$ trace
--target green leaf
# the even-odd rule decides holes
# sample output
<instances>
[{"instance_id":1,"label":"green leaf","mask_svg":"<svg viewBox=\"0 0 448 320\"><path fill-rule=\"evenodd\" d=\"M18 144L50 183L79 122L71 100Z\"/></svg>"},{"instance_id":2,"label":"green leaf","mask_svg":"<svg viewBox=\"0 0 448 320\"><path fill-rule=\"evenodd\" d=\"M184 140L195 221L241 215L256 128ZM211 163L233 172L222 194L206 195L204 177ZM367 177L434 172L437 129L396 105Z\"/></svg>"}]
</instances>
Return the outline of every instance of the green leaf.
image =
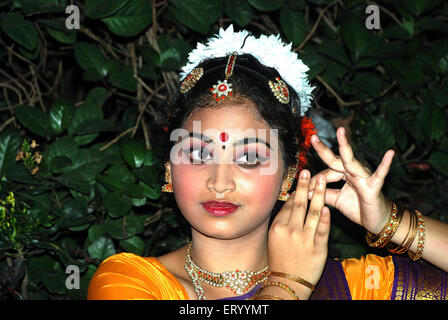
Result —
<instances>
[{"instance_id":1,"label":"green leaf","mask_svg":"<svg viewBox=\"0 0 448 320\"><path fill-rule=\"evenodd\" d=\"M318 49L320 53L328 58L337 62L348 68L352 64L350 60L350 57L348 56L344 47L341 43L333 40L326 40L320 45L319 45Z\"/></svg>"},{"instance_id":2,"label":"green leaf","mask_svg":"<svg viewBox=\"0 0 448 320\"><path fill-rule=\"evenodd\" d=\"M308 77L310 80L314 79L316 75L318 75L325 70L328 64L328 59L324 57L320 54L317 52L313 50L308 50L303 54L302 58L303 62L311 69L308 72Z\"/></svg>"},{"instance_id":3,"label":"green leaf","mask_svg":"<svg viewBox=\"0 0 448 320\"><path fill-rule=\"evenodd\" d=\"M249 0L248 2L254 7L259 10L262 11L274 11L280 9L284 1L285 0Z\"/></svg>"},{"instance_id":4,"label":"green leaf","mask_svg":"<svg viewBox=\"0 0 448 320\"><path fill-rule=\"evenodd\" d=\"M135 215L133 212L123 217L116 219L107 218L104 222L104 228L107 233L111 238L121 240L129 238L134 236L144 231L144 227L143 222L140 216Z\"/></svg>"},{"instance_id":5,"label":"green leaf","mask_svg":"<svg viewBox=\"0 0 448 320\"><path fill-rule=\"evenodd\" d=\"M84 14L89 18L94 19L98 19L103 18L109 16L113 14L120 9L130 1L128 0L96 0L94 1L88 1L85 6Z\"/></svg>"},{"instance_id":6,"label":"green leaf","mask_svg":"<svg viewBox=\"0 0 448 320\"><path fill-rule=\"evenodd\" d=\"M371 97L375 97L379 96L382 90L383 77L378 76L376 73L370 72L358 72L350 83L349 85L354 88L356 88L357 93L365 92Z\"/></svg>"},{"instance_id":7,"label":"green leaf","mask_svg":"<svg viewBox=\"0 0 448 320\"><path fill-rule=\"evenodd\" d=\"M134 76L134 72L131 66L122 64L120 63L120 67L115 67L110 70L108 80L111 84L118 88L129 91L134 92L137 90L137 81Z\"/></svg>"},{"instance_id":8,"label":"green leaf","mask_svg":"<svg viewBox=\"0 0 448 320\"><path fill-rule=\"evenodd\" d=\"M75 198L67 198L63 200L61 204L61 208L56 209L60 217L56 222L57 226L61 229L70 226L74 223L78 224L80 219L84 217L84 216L88 214L87 201L81 197Z\"/></svg>"},{"instance_id":9,"label":"green leaf","mask_svg":"<svg viewBox=\"0 0 448 320\"><path fill-rule=\"evenodd\" d=\"M158 38L158 42L161 52L159 58L159 65L162 69L167 70L176 70L181 68L187 61L188 54L192 49L190 45L185 41L181 39L173 39L163 35Z\"/></svg>"},{"instance_id":10,"label":"green leaf","mask_svg":"<svg viewBox=\"0 0 448 320\"><path fill-rule=\"evenodd\" d=\"M332 2L332 0L307 0L307 1L317 5L323 5L328 4Z\"/></svg>"},{"instance_id":11,"label":"green leaf","mask_svg":"<svg viewBox=\"0 0 448 320\"><path fill-rule=\"evenodd\" d=\"M48 168L49 170L55 172L53 173L58 173L57 169L66 168L72 166L73 163L71 159L65 156L56 156L49 161Z\"/></svg>"},{"instance_id":12,"label":"green leaf","mask_svg":"<svg viewBox=\"0 0 448 320\"><path fill-rule=\"evenodd\" d=\"M7 5L13 1L11 0L0 0L0 7L6 6Z\"/></svg>"},{"instance_id":13,"label":"green leaf","mask_svg":"<svg viewBox=\"0 0 448 320\"><path fill-rule=\"evenodd\" d=\"M115 131L115 129L114 125L110 120L96 119L89 119L81 124L78 128L77 132L75 132L79 135L84 135L94 133L109 131Z\"/></svg>"},{"instance_id":14,"label":"green leaf","mask_svg":"<svg viewBox=\"0 0 448 320\"><path fill-rule=\"evenodd\" d=\"M100 182L103 186L109 190L114 191L119 191L123 189L123 184L119 177L114 176L110 175L98 175L96 178L98 182Z\"/></svg>"},{"instance_id":15,"label":"green leaf","mask_svg":"<svg viewBox=\"0 0 448 320\"><path fill-rule=\"evenodd\" d=\"M53 103L49 112L49 118L50 124L54 131L59 134L68 128L74 114L74 106L72 102L66 99L56 99Z\"/></svg>"},{"instance_id":16,"label":"green leaf","mask_svg":"<svg viewBox=\"0 0 448 320\"><path fill-rule=\"evenodd\" d=\"M22 4L22 8L25 15L29 16L38 14L47 13L52 13L65 12L67 5L67 1L62 1L63 3L60 3L61 1L55 0L21 0Z\"/></svg>"},{"instance_id":17,"label":"green leaf","mask_svg":"<svg viewBox=\"0 0 448 320\"><path fill-rule=\"evenodd\" d=\"M138 236L134 236L134 237L124 240L120 240L119 244L125 251L133 253L138 255L142 255L144 251L144 244L143 240L139 237Z\"/></svg>"},{"instance_id":18,"label":"green leaf","mask_svg":"<svg viewBox=\"0 0 448 320\"><path fill-rule=\"evenodd\" d=\"M226 3L224 7L224 11L227 16L233 21L237 23L240 27L244 27L249 24L252 18L253 14L252 8L247 1L226 0Z\"/></svg>"},{"instance_id":19,"label":"green leaf","mask_svg":"<svg viewBox=\"0 0 448 320\"><path fill-rule=\"evenodd\" d=\"M9 37L16 42L30 51L36 50L39 41L37 31L33 23L27 20L19 13L10 13L3 16L0 21L0 26L8 37Z\"/></svg>"},{"instance_id":20,"label":"green leaf","mask_svg":"<svg viewBox=\"0 0 448 320\"><path fill-rule=\"evenodd\" d=\"M150 199L155 200L159 198L160 198L162 192L161 189L160 185L158 185L154 187L149 187L148 185L141 181L140 180L138 184L142 187L145 196Z\"/></svg>"},{"instance_id":21,"label":"green leaf","mask_svg":"<svg viewBox=\"0 0 448 320\"><path fill-rule=\"evenodd\" d=\"M86 98L86 104L93 105L102 106L108 97L108 93L106 89L102 87L96 87L89 91Z\"/></svg>"},{"instance_id":22,"label":"green leaf","mask_svg":"<svg viewBox=\"0 0 448 320\"><path fill-rule=\"evenodd\" d=\"M447 177L448 177L448 165L447 167L448 159L448 154L446 153L436 151L431 154L428 160L428 162L432 165L435 170Z\"/></svg>"},{"instance_id":23,"label":"green leaf","mask_svg":"<svg viewBox=\"0 0 448 320\"><path fill-rule=\"evenodd\" d=\"M132 183L137 179L127 167L126 165L122 164L115 164L117 165L112 165L107 171L107 175L115 178L122 182L127 182Z\"/></svg>"},{"instance_id":24,"label":"green leaf","mask_svg":"<svg viewBox=\"0 0 448 320\"><path fill-rule=\"evenodd\" d=\"M46 29L49 35L60 42L66 44L74 44L76 41L78 33L76 29L67 29L63 31L55 29L49 28Z\"/></svg>"},{"instance_id":25,"label":"green leaf","mask_svg":"<svg viewBox=\"0 0 448 320\"><path fill-rule=\"evenodd\" d=\"M60 175L60 176L52 178L56 181L68 188L73 189L80 192L84 194L89 194L90 192L90 186L88 181L78 173L75 171L68 171L70 172L65 172Z\"/></svg>"},{"instance_id":26,"label":"green leaf","mask_svg":"<svg viewBox=\"0 0 448 320\"><path fill-rule=\"evenodd\" d=\"M426 80L426 77L418 63L415 58L408 58L406 59L384 59L382 62L387 71L394 80L396 80L399 87L404 93L408 94L412 94L422 86Z\"/></svg>"},{"instance_id":27,"label":"green leaf","mask_svg":"<svg viewBox=\"0 0 448 320\"><path fill-rule=\"evenodd\" d=\"M22 164L14 163L13 165L9 166L8 165L8 170L3 172L7 179L13 181L22 183L26 184L35 185L39 183L39 180L36 179L31 176L28 171L24 168Z\"/></svg>"},{"instance_id":28,"label":"green leaf","mask_svg":"<svg viewBox=\"0 0 448 320\"><path fill-rule=\"evenodd\" d=\"M431 104L422 106L421 113L420 112L421 120L421 127L427 140L430 141L434 139L438 139L442 137L448 130L448 124L445 113L444 109Z\"/></svg>"},{"instance_id":29,"label":"green leaf","mask_svg":"<svg viewBox=\"0 0 448 320\"><path fill-rule=\"evenodd\" d=\"M146 150L142 142L134 139L123 139L121 143L121 154L128 164L133 168L138 168L142 166L144 161L145 157Z\"/></svg>"},{"instance_id":30,"label":"green leaf","mask_svg":"<svg viewBox=\"0 0 448 320\"><path fill-rule=\"evenodd\" d=\"M27 129L33 133L42 137L48 138L54 134L48 116L41 110L38 107L20 106L15 109L15 114L19 122Z\"/></svg>"},{"instance_id":31,"label":"green leaf","mask_svg":"<svg viewBox=\"0 0 448 320\"><path fill-rule=\"evenodd\" d=\"M139 185L132 183L124 183L123 190L123 194L131 198L141 199L145 197L145 193L143 187L142 187Z\"/></svg>"},{"instance_id":32,"label":"green leaf","mask_svg":"<svg viewBox=\"0 0 448 320\"><path fill-rule=\"evenodd\" d=\"M221 14L223 10L223 6L224 2L220 1L187 0L171 0L175 6L169 8L175 18L189 28L200 33L205 34L209 32L211 26Z\"/></svg>"},{"instance_id":33,"label":"green leaf","mask_svg":"<svg viewBox=\"0 0 448 320\"><path fill-rule=\"evenodd\" d=\"M98 105L86 103L81 106L75 109L75 112L71 123L68 128L68 132L71 134L76 134L82 126L83 124L92 120L103 120L103 116L102 109Z\"/></svg>"},{"instance_id":34,"label":"green leaf","mask_svg":"<svg viewBox=\"0 0 448 320\"><path fill-rule=\"evenodd\" d=\"M115 191L116 192L111 192L106 195L104 201L104 205L110 217L120 217L125 215L131 210L132 206L132 202L130 198L122 194L121 192Z\"/></svg>"},{"instance_id":35,"label":"green leaf","mask_svg":"<svg viewBox=\"0 0 448 320\"><path fill-rule=\"evenodd\" d=\"M364 53L368 45L368 37L369 37L367 29L365 27L363 17L354 16L350 16L342 23L342 37L345 44L350 51L355 61L360 59Z\"/></svg>"},{"instance_id":36,"label":"green leaf","mask_svg":"<svg viewBox=\"0 0 448 320\"><path fill-rule=\"evenodd\" d=\"M445 74L448 73L448 54L447 52L440 60L438 66L438 68L441 74Z\"/></svg>"},{"instance_id":37,"label":"green leaf","mask_svg":"<svg viewBox=\"0 0 448 320\"><path fill-rule=\"evenodd\" d=\"M110 31L119 36L126 37L132 37L138 34L147 28L152 22L152 9L146 0L130 0L126 5L113 15L109 17L101 19L108 27Z\"/></svg>"},{"instance_id":38,"label":"green leaf","mask_svg":"<svg viewBox=\"0 0 448 320\"><path fill-rule=\"evenodd\" d=\"M46 149L43 154L43 159L49 163L55 158L62 156L67 157L71 159L77 159L79 151L77 145L71 136L64 136L57 139L51 144Z\"/></svg>"},{"instance_id":39,"label":"green leaf","mask_svg":"<svg viewBox=\"0 0 448 320\"><path fill-rule=\"evenodd\" d=\"M393 133L393 127L390 122L386 119L378 117L374 117L370 123L368 123L368 131L367 140L374 149L379 152L384 153L388 149L393 147L395 143L395 137Z\"/></svg>"},{"instance_id":40,"label":"green leaf","mask_svg":"<svg viewBox=\"0 0 448 320\"><path fill-rule=\"evenodd\" d=\"M106 68L101 71L100 71L96 69L86 69L83 75L83 80L86 81L93 82L102 80L105 76L106 73L107 75L107 70Z\"/></svg>"},{"instance_id":41,"label":"green leaf","mask_svg":"<svg viewBox=\"0 0 448 320\"><path fill-rule=\"evenodd\" d=\"M107 75L107 71L105 67L106 62L102 54L98 48L93 44L81 41L76 43L74 47L74 52L75 58L79 65L85 70L91 70L95 71L99 74L104 77Z\"/></svg>"},{"instance_id":42,"label":"green leaf","mask_svg":"<svg viewBox=\"0 0 448 320\"><path fill-rule=\"evenodd\" d=\"M19 151L21 144L20 140L20 136L18 133L9 131L4 131L0 133L0 180L4 173L14 166L16 162L15 159L16 156Z\"/></svg>"},{"instance_id":43,"label":"green leaf","mask_svg":"<svg viewBox=\"0 0 448 320\"><path fill-rule=\"evenodd\" d=\"M67 275L64 273L59 262L51 257L50 255L46 254L47 255L35 256L31 257L27 269L29 272L30 283L37 283L42 282L46 289L52 293L59 294L63 294L65 291L65 279Z\"/></svg>"},{"instance_id":44,"label":"green leaf","mask_svg":"<svg viewBox=\"0 0 448 320\"><path fill-rule=\"evenodd\" d=\"M149 186L154 187L159 184L159 175L160 171L158 170L156 166L143 166L139 168L131 171L140 179Z\"/></svg>"},{"instance_id":45,"label":"green leaf","mask_svg":"<svg viewBox=\"0 0 448 320\"><path fill-rule=\"evenodd\" d=\"M407 9L416 15L420 15L426 12L435 8L445 1L441 0L414 0L412 1L406 1L401 4L400 5Z\"/></svg>"},{"instance_id":46,"label":"green leaf","mask_svg":"<svg viewBox=\"0 0 448 320\"><path fill-rule=\"evenodd\" d=\"M307 34L307 25L305 17L303 11L297 11L291 10L285 3L282 7L280 11L280 24L288 40L295 46L299 45L305 38Z\"/></svg>"},{"instance_id":47,"label":"green leaf","mask_svg":"<svg viewBox=\"0 0 448 320\"><path fill-rule=\"evenodd\" d=\"M112 240L106 236L102 235L93 242L93 243L89 245L87 249L91 258L96 259L103 260L115 254L115 248Z\"/></svg>"},{"instance_id":48,"label":"green leaf","mask_svg":"<svg viewBox=\"0 0 448 320\"><path fill-rule=\"evenodd\" d=\"M84 246L87 247L91 244L98 238L101 236L106 234L106 228L104 227L104 223L100 224L95 224L90 227L88 231L87 237L85 241Z\"/></svg>"}]
</instances>

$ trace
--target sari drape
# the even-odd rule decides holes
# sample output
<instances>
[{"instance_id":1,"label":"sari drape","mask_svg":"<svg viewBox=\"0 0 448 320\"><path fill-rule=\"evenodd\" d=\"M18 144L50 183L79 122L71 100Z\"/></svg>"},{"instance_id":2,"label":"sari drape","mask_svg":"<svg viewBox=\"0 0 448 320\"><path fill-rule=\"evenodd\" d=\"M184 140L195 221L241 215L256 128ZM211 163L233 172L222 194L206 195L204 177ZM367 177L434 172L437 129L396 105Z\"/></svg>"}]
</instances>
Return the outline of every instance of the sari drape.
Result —
<instances>
[{"instance_id":1,"label":"sari drape","mask_svg":"<svg viewBox=\"0 0 448 320\"><path fill-rule=\"evenodd\" d=\"M448 300L447 273L423 261L415 262L407 258L394 256L382 257L370 254L359 259L348 259L341 261L333 259L328 259L321 278L310 298L314 300L409 300L419 299ZM126 300L130 299L157 300L189 300L188 294L185 289L173 274L171 274L156 257L143 257L129 253L121 253L112 256L103 261L89 283L87 299L92 300ZM226 300L240 300L249 299L257 290L258 286L244 295L224 298Z\"/></svg>"}]
</instances>

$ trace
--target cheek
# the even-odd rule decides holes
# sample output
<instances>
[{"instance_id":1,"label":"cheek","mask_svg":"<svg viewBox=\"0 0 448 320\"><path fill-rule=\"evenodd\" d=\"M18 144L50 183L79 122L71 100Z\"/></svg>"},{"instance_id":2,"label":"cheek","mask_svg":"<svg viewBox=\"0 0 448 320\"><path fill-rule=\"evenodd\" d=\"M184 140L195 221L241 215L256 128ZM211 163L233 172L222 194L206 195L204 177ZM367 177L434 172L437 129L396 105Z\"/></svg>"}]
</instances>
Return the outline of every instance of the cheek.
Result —
<instances>
[{"instance_id":1,"label":"cheek","mask_svg":"<svg viewBox=\"0 0 448 320\"><path fill-rule=\"evenodd\" d=\"M275 202L277 198L278 194L280 190L280 177L276 175L256 175L248 179L241 181L240 186L243 191L246 195L246 201L252 205L256 205L258 204L264 206L268 203Z\"/></svg>"},{"instance_id":2,"label":"cheek","mask_svg":"<svg viewBox=\"0 0 448 320\"><path fill-rule=\"evenodd\" d=\"M176 165L178 166L173 166L172 173L173 186L175 191L176 198L182 201L188 201L188 199L196 199L201 191L203 184L201 184L201 174L196 170L191 170L191 166L187 165Z\"/></svg>"}]
</instances>

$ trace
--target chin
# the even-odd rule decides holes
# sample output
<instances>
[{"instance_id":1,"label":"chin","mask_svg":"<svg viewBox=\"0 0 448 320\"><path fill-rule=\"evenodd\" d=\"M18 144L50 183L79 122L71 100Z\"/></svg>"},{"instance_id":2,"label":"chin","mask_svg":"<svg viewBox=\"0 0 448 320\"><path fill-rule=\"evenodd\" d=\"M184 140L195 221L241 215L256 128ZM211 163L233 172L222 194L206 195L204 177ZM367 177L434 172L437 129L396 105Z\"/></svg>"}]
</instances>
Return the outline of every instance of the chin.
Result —
<instances>
[{"instance_id":1,"label":"chin","mask_svg":"<svg viewBox=\"0 0 448 320\"><path fill-rule=\"evenodd\" d=\"M269 222L269 215L263 219L259 217L248 219L242 219L237 217L237 219L231 219L219 221L220 218L210 217L212 219L205 219L195 225L194 221L189 221L192 228L202 235L212 238L223 240L232 240L240 238L245 236L253 232L262 226L265 221Z\"/></svg>"}]
</instances>

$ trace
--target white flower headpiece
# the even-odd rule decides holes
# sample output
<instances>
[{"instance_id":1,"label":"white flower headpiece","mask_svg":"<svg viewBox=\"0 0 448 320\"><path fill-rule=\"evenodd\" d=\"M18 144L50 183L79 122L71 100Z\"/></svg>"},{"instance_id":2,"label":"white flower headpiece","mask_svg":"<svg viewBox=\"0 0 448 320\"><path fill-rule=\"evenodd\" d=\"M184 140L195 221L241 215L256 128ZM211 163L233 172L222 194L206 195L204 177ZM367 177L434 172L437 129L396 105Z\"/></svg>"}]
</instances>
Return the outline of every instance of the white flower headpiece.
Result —
<instances>
[{"instance_id":1,"label":"white flower headpiece","mask_svg":"<svg viewBox=\"0 0 448 320\"><path fill-rule=\"evenodd\" d=\"M209 39L206 44L198 43L196 49L190 52L187 65L182 68L182 72L180 73L181 81L201 62L206 59L224 57L235 52L239 54L251 54L260 61L263 65L276 69L279 73L283 80L287 82L298 94L300 101L301 110L300 115L304 116L305 112L311 107L312 93L314 88L309 85L306 72L310 69L298 57L297 53L291 51L292 45L291 43L287 45L281 41L280 36L270 36L262 35L258 38L251 35L245 29L239 32L235 32L232 24L225 30L221 28L218 35Z\"/></svg>"}]
</instances>

